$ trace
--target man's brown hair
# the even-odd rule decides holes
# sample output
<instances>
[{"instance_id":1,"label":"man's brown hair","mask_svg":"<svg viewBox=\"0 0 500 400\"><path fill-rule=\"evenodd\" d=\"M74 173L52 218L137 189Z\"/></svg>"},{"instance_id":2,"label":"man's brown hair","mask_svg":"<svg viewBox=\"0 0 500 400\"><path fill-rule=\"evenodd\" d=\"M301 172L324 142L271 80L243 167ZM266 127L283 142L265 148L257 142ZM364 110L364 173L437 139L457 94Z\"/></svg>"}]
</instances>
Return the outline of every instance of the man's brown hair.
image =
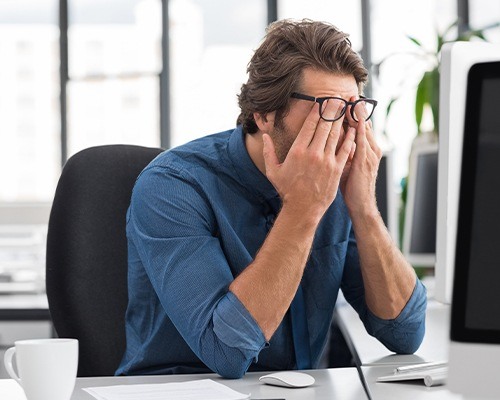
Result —
<instances>
[{"instance_id":1,"label":"man's brown hair","mask_svg":"<svg viewBox=\"0 0 500 400\"><path fill-rule=\"evenodd\" d=\"M247 70L249 75L247 83L243 84L238 99L241 112L237 120L237 124L242 124L244 133L255 133L258 129L252 113L266 114L273 111L277 112L277 119L284 117L289 109L289 101L291 94L299 89L301 83L302 71L306 68L312 68L341 75L349 75L354 77L357 83L360 95L367 80L368 73L360 57L352 48L348 35L329 23L309 20L298 20L286 19L272 23L267 29L265 38L250 60Z\"/></svg>"}]
</instances>

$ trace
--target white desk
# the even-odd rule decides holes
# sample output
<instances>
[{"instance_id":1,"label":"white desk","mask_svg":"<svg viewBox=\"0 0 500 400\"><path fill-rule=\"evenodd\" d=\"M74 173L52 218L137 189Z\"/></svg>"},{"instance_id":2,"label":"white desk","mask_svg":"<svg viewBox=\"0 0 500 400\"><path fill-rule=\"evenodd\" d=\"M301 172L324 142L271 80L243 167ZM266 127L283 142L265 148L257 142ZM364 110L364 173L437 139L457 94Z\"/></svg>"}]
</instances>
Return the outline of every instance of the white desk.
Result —
<instances>
[{"instance_id":1,"label":"white desk","mask_svg":"<svg viewBox=\"0 0 500 400\"><path fill-rule=\"evenodd\" d=\"M427 387L420 381L386 382L375 382L379 376L389 375L394 371L394 366L372 366L368 367L361 367L362 372L372 400L400 400L404 399L419 400L463 400L462 396L450 392L446 385L431 387Z\"/></svg>"},{"instance_id":2,"label":"white desk","mask_svg":"<svg viewBox=\"0 0 500 400\"><path fill-rule=\"evenodd\" d=\"M450 315L450 306L439 303L434 300L429 299L426 317L426 332L422 344L416 353L412 355L398 355L391 352L382 344L376 339L370 336L366 331L358 315L350 305L344 304L336 309L339 327L342 332L351 351L361 366L386 365L397 365L436 361L445 361L448 359L449 337Z\"/></svg>"},{"instance_id":3,"label":"white desk","mask_svg":"<svg viewBox=\"0 0 500 400\"><path fill-rule=\"evenodd\" d=\"M337 311L339 318L338 323L349 344L356 352L360 361L360 368L367 388L373 400L383 399L442 400L458 400L462 397L450 393L445 385L429 388L421 382L376 383L376 377L390 374L397 365L427 361L447 360L448 354L449 306L442 305L434 301L429 301L427 313L425 338L420 348L415 355L394 355L375 339L369 336L355 311L348 305L339 307ZM355 367L306 371L315 377L316 381L314 386L302 389L291 389L275 387L261 384L257 379L264 373L247 373L242 380L225 380L214 374L159 376L79 378L71 400L93 400L92 396L83 391L83 387L101 386L125 384L178 382L188 380L210 378L238 391L252 394L252 399L271 399L284 398L288 400L319 399L353 400L368 399ZM23 400L24 397L13 380L0 380L0 399Z\"/></svg>"},{"instance_id":4,"label":"white desk","mask_svg":"<svg viewBox=\"0 0 500 400\"><path fill-rule=\"evenodd\" d=\"M251 399L274 399L283 398L287 400L329 400L333 399L340 400L367 400L368 398L355 368L343 368L339 369L328 369L307 371L317 379L315 385L305 388L295 389L276 387L262 384L257 379L265 373L247 373L244 378L236 380L221 379L217 374L183 375L124 377L78 378L71 400L96 400L91 395L81 389L87 387L127 384L162 383L210 378L242 393L251 393ZM8 379L0 380L0 399L19 400L25 400L20 388L15 381Z\"/></svg>"},{"instance_id":5,"label":"white desk","mask_svg":"<svg viewBox=\"0 0 500 400\"><path fill-rule=\"evenodd\" d=\"M399 355L392 353L376 339L368 334L357 314L350 305L345 304L337 308L338 324L351 350L355 355L368 391L372 399L397 400L403 399L422 400L460 400L462 396L451 393L446 386L426 387L422 381L376 382L378 377L392 374L396 366L414 363L437 361L446 361L448 357L450 316L450 306L441 304L429 298L426 316L426 332L422 344L414 355Z\"/></svg>"}]
</instances>

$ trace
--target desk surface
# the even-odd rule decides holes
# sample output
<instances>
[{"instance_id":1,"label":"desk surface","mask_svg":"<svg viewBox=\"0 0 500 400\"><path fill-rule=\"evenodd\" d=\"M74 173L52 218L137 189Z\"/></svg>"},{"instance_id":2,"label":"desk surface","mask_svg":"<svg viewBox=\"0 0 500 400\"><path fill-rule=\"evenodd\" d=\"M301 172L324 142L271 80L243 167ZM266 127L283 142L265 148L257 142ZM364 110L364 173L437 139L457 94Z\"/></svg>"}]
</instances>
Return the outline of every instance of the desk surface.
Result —
<instances>
[{"instance_id":1,"label":"desk surface","mask_svg":"<svg viewBox=\"0 0 500 400\"><path fill-rule=\"evenodd\" d=\"M391 352L376 339L368 335L356 312L347 303L337 308L338 324L349 346L357 358L357 362L361 367L361 372L368 391L373 400L383 399L388 400L394 399L431 400L455 400L462 399L461 395L452 394L446 386L425 387L423 380L394 382L375 382L378 377L392 374L395 366L416 363L438 361L446 361L448 357L450 316L450 306L441 304L429 298L426 316L426 331L423 342L417 352L413 355L397 355Z\"/></svg>"},{"instance_id":2,"label":"desk surface","mask_svg":"<svg viewBox=\"0 0 500 400\"><path fill-rule=\"evenodd\" d=\"M457 394L451 393L448 389L446 385L430 387L426 387L422 380L414 381L388 382L375 382L378 377L392 374L395 366L372 366L370 367L361 367L362 372L370 395L373 400L399 400L403 399L420 400L463 400L462 396Z\"/></svg>"},{"instance_id":3,"label":"desk surface","mask_svg":"<svg viewBox=\"0 0 500 400\"><path fill-rule=\"evenodd\" d=\"M81 388L125 384L162 383L171 382L177 382L209 378L214 380L242 393L251 393L251 399L268 399L285 398L289 400L312 400L316 399L327 400L359 400L368 399L357 372L356 368L340 368L336 369L312 370L307 372L315 377L316 381L314 385L306 388L295 389L276 387L260 383L257 379L265 373L247 373L244 378L236 380L221 379L217 374L183 375L126 377L112 377L78 378L71 400L96 400ZM16 382L10 379L0 380L0 399L23 400L24 396Z\"/></svg>"},{"instance_id":4,"label":"desk surface","mask_svg":"<svg viewBox=\"0 0 500 400\"><path fill-rule=\"evenodd\" d=\"M415 355L395 355L388 350L377 340L369 336L355 311L348 304L338 307L339 325L349 344L357 353L366 385L373 399L393 399L410 398L414 400L427 399L456 400L462 397L450 393L445 386L428 388L421 382L376 383L376 377L390 374L396 365L421 362L446 360L448 356L448 339L450 307L430 300L428 305L425 338L420 348ZM349 400L368 399L355 367L307 371L317 379L315 385L301 389L291 389L275 387L261 384L257 379L265 373L247 373L242 380L225 380L214 374L135 377L112 377L78 378L75 390L71 400L93 400L92 396L83 391L83 387L104 386L122 384L161 383L210 378L238 391L252 394L252 399L274 398L299 399L330 399ZM11 311L28 305L34 309L47 311L46 296L13 296L9 298L0 297L0 308L7 306ZM12 400L25 399L17 384L12 380L0 380L0 399L7 398Z\"/></svg>"},{"instance_id":5,"label":"desk surface","mask_svg":"<svg viewBox=\"0 0 500 400\"><path fill-rule=\"evenodd\" d=\"M449 338L450 314L450 306L441 304L434 300L429 299L426 317L426 331L423 342L417 352L412 355L398 355L391 352L382 344L376 339L370 336L367 332L357 314L350 305L345 304L337 308L338 321L339 327L344 335L351 351L355 352L361 366L384 365L396 365L418 363L436 361L444 361L448 360Z\"/></svg>"}]
</instances>

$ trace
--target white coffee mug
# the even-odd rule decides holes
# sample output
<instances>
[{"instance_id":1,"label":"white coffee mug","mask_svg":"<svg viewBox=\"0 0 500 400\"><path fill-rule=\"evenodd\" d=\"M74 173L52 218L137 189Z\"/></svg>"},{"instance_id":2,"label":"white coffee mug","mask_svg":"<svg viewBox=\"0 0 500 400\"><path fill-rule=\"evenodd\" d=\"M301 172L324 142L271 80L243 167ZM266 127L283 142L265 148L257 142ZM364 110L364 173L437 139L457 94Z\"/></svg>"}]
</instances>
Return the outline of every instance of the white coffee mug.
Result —
<instances>
[{"instance_id":1,"label":"white coffee mug","mask_svg":"<svg viewBox=\"0 0 500 400\"><path fill-rule=\"evenodd\" d=\"M76 381L78 362L78 339L37 339L16 341L15 346L10 348L5 352L4 361L6 369L11 378L15 379L23 389L28 400L70 400ZM15 354L18 375L13 369L13 359Z\"/></svg>"}]
</instances>

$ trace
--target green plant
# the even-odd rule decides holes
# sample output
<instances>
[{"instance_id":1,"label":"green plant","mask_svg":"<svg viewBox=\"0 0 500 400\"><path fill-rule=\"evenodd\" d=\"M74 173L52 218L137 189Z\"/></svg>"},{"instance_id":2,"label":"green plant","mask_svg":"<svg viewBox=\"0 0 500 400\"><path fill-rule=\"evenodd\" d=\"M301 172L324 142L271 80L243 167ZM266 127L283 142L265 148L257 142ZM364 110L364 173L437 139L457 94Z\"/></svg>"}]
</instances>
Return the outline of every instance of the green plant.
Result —
<instances>
[{"instance_id":1,"label":"green plant","mask_svg":"<svg viewBox=\"0 0 500 400\"><path fill-rule=\"evenodd\" d=\"M421 127L422 119L425 107L430 107L432 114L434 129L436 131L438 126L439 106L439 62L441 49L444 43L454 41L469 41L474 38L486 41L484 31L491 27L475 30L470 30L463 33L450 40L449 36L459 23L455 22L446 29L442 34L438 33L436 39L436 51L427 51L421 43L416 38L408 36L411 41L417 45L420 49L433 58L433 68L427 71L425 71L417 87L415 102L415 119L418 130L418 134L422 132Z\"/></svg>"},{"instance_id":2,"label":"green plant","mask_svg":"<svg viewBox=\"0 0 500 400\"><path fill-rule=\"evenodd\" d=\"M426 110L432 114L433 130L437 134L439 115L439 75L440 55L442 47L445 43L460 41L469 41L474 39L486 41L484 34L486 30L500 26L500 22L475 30L470 30L458 35L457 22L454 22L442 32L436 32L435 45L433 49L427 49L417 38L407 35L408 39L416 46L416 50L409 52L400 52L391 54L380 61L378 64L374 65L374 70L375 76L379 75L383 64L397 56L410 56L413 60L421 62L423 66L420 79L417 80L414 107L414 115L417 128L417 136L423 132L422 122ZM401 181L401 200L399 216L399 229L400 233L399 242L400 248L402 248L405 219L405 215L408 181L408 177L404 177ZM387 121L393 106L401 96L401 93L391 98L386 108L386 114L385 123L387 127ZM420 276L424 274L426 270L421 268L416 267L417 274Z\"/></svg>"},{"instance_id":3,"label":"green plant","mask_svg":"<svg viewBox=\"0 0 500 400\"><path fill-rule=\"evenodd\" d=\"M475 39L487 41L483 33L487 30L500 26L500 22L475 30L469 30L461 34L456 33L458 22L454 22L441 33L437 31L434 49L428 49L417 39L411 36L407 36L410 41L418 47L416 52L403 53L424 61L425 68L417 85L416 90L414 115L417 128L417 134L422 133L422 122L425 110L429 109L432 114L432 118L434 127L434 131L437 131L439 116L439 66L440 54L443 44L448 42L463 41L468 41ZM399 95L390 99L386 109L386 120L390 114L393 104L399 99ZM381 62L374 66L377 75L383 64L399 53L395 53L384 58Z\"/></svg>"}]
</instances>

